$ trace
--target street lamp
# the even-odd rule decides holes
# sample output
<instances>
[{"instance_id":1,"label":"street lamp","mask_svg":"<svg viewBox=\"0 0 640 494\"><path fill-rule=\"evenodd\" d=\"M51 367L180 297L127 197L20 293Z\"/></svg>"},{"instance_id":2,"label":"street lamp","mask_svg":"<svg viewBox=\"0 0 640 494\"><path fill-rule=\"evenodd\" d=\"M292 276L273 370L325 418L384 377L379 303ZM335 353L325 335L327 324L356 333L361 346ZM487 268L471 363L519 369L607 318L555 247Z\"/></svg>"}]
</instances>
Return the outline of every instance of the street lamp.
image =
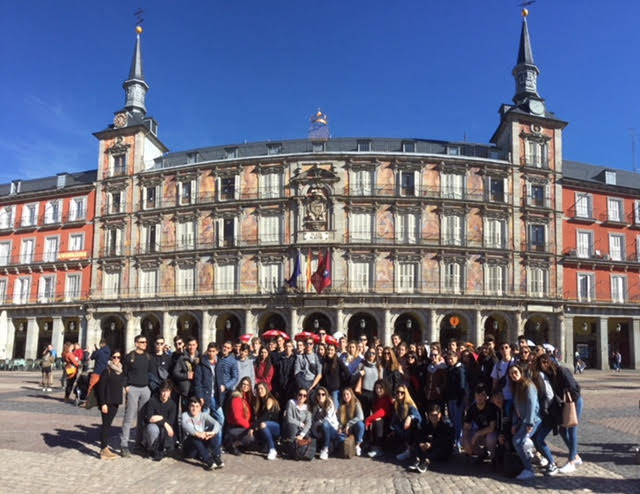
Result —
<instances>
[{"instance_id":1,"label":"street lamp","mask_svg":"<svg viewBox=\"0 0 640 494\"><path fill-rule=\"evenodd\" d=\"M110 325L110 329L111 331L115 331L116 327L116 325L115 321L111 321ZM73 330L75 326L74 322L71 322L70 325L70 330Z\"/></svg>"},{"instance_id":2,"label":"street lamp","mask_svg":"<svg viewBox=\"0 0 640 494\"><path fill-rule=\"evenodd\" d=\"M361 318L359 324L361 329L364 330L366 327L366 322L364 318Z\"/></svg>"},{"instance_id":3,"label":"street lamp","mask_svg":"<svg viewBox=\"0 0 640 494\"><path fill-rule=\"evenodd\" d=\"M494 331L497 331L499 327L499 324L497 320L495 318L492 323L492 327Z\"/></svg>"},{"instance_id":4,"label":"street lamp","mask_svg":"<svg viewBox=\"0 0 640 494\"><path fill-rule=\"evenodd\" d=\"M318 319L314 319L313 322L313 327L316 332L318 331L319 327L319 321Z\"/></svg>"},{"instance_id":5,"label":"street lamp","mask_svg":"<svg viewBox=\"0 0 640 494\"><path fill-rule=\"evenodd\" d=\"M406 329L408 330L412 329L412 321L411 319L407 319L405 325Z\"/></svg>"},{"instance_id":6,"label":"street lamp","mask_svg":"<svg viewBox=\"0 0 640 494\"><path fill-rule=\"evenodd\" d=\"M622 327L620 323L617 323L615 329L617 333L620 333L622 329Z\"/></svg>"},{"instance_id":7,"label":"street lamp","mask_svg":"<svg viewBox=\"0 0 640 494\"><path fill-rule=\"evenodd\" d=\"M225 323L225 328L226 330L230 330L231 328L231 320L229 319L227 319Z\"/></svg>"}]
</instances>

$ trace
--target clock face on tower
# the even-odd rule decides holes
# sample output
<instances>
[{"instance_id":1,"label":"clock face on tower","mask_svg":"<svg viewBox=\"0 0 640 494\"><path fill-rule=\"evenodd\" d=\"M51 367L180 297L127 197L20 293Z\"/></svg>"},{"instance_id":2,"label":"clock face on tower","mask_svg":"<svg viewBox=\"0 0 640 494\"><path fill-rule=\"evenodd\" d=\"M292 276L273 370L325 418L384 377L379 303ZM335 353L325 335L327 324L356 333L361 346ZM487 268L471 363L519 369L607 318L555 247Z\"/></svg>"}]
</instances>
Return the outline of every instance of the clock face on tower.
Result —
<instances>
[{"instance_id":1,"label":"clock face on tower","mask_svg":"<svg viewBox=\"0 0 640 494\"><path fill-rule=\"evenodd\" d=\"M121 128L125 126L126 126L128 119L127 120L127 115L124 113L119 113L115 116L114 121L114 126L117 128Z\"/></svg>"},{"instance_id":2,"label":"clock face on tower","mask_svg":"<svg viewBox=\"0 0 640 494\"><path fill-rule=\"evenodd\" d=\"M544 113L545 109L544 105L541 101L537 100L530 100L529 103L529 108L531 112L537 115L541 115Z\"/></svg>"}]
</instances>

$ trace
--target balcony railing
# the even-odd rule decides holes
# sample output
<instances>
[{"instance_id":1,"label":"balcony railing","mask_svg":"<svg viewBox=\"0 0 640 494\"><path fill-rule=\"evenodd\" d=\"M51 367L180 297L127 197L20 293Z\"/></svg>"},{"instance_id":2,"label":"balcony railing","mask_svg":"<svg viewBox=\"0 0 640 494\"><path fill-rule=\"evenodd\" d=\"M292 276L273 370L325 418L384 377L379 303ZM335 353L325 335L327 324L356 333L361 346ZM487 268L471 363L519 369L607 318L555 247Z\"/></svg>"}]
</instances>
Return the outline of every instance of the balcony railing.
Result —
<instances>
[{"instance_id":1,"label":"balcony railing","mask_svg":"<svg viewBox=\"0 0 640 494\"><path fill-rule=\"evenodd\" d=\"M568 209L567 214L570 219L577 221L587 222L591 223L596 221L594 214L593 209L589 208L586 212L582 209L578 210L574 205Z\"/></svg>"},{"instance_id":2,"label":"balcony railing","mask_svg":"<svg viewBox=\"0 0 640 494\"><path fill-rule=\"evenodd\" d=\"M63 218L63 223L85 222L87 217L87 209L79 209L74 212L68 211L64 213Z\"/></svg>"},{"instance_id":3,"label":"balcony railing","mask_svg":"<svg viewBox=\"0 0 640 494\"><path fill-rule=\"evenodd\" d=\"M534 243L526 241L522 243L522 250L530 252L540 252L551 253L553 247L551 243Z\"/></svg>"},{"instance_id":4,"label":"balcony railing","mask_svg":"<svg viewBox=\"0 0 640 494\"><path fill-rule=\"evenodd\" d=\"M598 262L604 262L608 263L612 262L625 263L636 263L640 262L640 253L636 252L628 253L623 253L620 255L612 255L607 252L603 252L599 250L591 250L587 253L581 253L576 249L570 248L564 250L564 256L572 260L588 260Z\"/></svg>"},{"instance_id":5,"label":"balcony railing","mask_svg":"<svg viewBox=\"0 0 640 494\"><path fill-rule=\"evenodd\" d=\"M25 297L13 297L5 296L4 300L0 299L0 305L9 305L13 306L24 305L72 303L89 300L91 296L91 290L87 290L85 291L59 291L55 293L47 295L35 294L30 294Z\"/></svg>"}]
</instances>

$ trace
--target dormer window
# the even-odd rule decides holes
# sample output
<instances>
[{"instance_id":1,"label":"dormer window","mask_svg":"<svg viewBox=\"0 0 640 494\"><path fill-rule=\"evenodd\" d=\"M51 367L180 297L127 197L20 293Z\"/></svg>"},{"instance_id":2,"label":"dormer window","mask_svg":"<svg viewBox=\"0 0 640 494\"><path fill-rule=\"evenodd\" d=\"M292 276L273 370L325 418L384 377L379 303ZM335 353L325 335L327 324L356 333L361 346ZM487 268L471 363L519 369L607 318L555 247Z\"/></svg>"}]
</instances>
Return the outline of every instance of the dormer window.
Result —
<instances>
[{"instance_id":1,"label":"dormer window","mask_svg":"<svg viewBox=\"0 0 640 494\"><path fill-rule=\"evenodd\" d=\"M10 192L11 195L14 195L19 193L21 188L21 182L20 180L16 180L11 183L11 187Z\"/></svg>"},{"instance_id":2,"label":"dormer window","mask_svg":"<svg viewBox=\"0 0 640 494\"><path fill-rule=\"evenodd\" d=\"M320 153L325 151L325 143L323 142L313 142L312 145L312 151L315 153Z\"/></svg>"},{"instance_id":3,"label":"dormer window","mask_svg":"<svg viewBox=\"0 0 640 494\"><path fill-rule=\"evenodd\" d=\"M415 147L415 143L413 142L406 141L402 143L402 151L405 153L414 153L416 152Z\"/></svg>"},{"instance_id":4,"label":"dormer window","mask_svg":"<svg viewBox=\"0 0 640 494\"><path fill-rule=\"evenodd\" d=\"M452 155L456 156L460 155L460 147L458 146L453 146L449 145L448 147L447 145L446 151L448 155Z\"/></svg>"},{"instance_id":5,"label":"dormer window","mask_svg":"<svg viewBox=\"0 0 640 494\"><path fill-rule=\"evenodd\" d=\"M357 146L358 153L359 152L370 152L371 150L371 142L369 141L358 141Z\"/></svg>"},{"instance_id":6,"label":"dormer window","mask_svg":"<svg viewBox=\"0 0 640 494\"><path fill-rule=\"evenodd\" d=\"M282 144L280 143L273 143L267 145L267 153L270 155L282 154Z\"/></svg>"},{"instance_id":7,"label":"dormer window","mask_svg":"<svg viewBox=\"0 0 640 494\"><path fill-rule=\"evenodd\" d=\"M192 153L187 153L186 158L187 156L187 164L193 164L197 162L198 160L198 154L195 152L190 152Z\"/></svg>"},{"instance_id":8,"label":"dormer window","mask_svg":"<svg viewBox=\"0 0 640 494\"><path fill-rule=\"evenodd\" d=\"M607 170L606 172L605 170L605 183L611 185L616 185L616 172L611 170Z\"/></svg>"},{"instance_id":9,"label":"dormer window","mask_svg":"<svg viewBox=\"0 0 640 494\"><path fill-rule=\"evenodd\" d=\"M238 149L237 147L233 147L231 148L225 148L225 159L231 159L238 158Z\"/></svg>"}]
</instances>

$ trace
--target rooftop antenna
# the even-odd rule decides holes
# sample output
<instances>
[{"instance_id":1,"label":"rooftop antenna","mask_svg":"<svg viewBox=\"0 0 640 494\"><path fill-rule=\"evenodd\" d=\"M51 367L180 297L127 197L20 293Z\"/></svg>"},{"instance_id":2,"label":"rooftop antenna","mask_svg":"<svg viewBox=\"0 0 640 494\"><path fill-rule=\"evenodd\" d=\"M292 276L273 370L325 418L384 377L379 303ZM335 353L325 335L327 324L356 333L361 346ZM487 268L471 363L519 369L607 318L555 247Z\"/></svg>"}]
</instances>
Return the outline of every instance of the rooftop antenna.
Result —
<instances>
[{"instance_id":1,"label":"rooftop antenna","mask_svg":"<svg viewBox=\"0 0 640 494\"><path fill-rule=\"evenodd\" d=\"M638 137L637 129L633 128L629 128L629 132L631 136L631 140L632 162L632 168L634 172L638 173L637 152L637 135Z\"/></svg>"}]
</instances>

